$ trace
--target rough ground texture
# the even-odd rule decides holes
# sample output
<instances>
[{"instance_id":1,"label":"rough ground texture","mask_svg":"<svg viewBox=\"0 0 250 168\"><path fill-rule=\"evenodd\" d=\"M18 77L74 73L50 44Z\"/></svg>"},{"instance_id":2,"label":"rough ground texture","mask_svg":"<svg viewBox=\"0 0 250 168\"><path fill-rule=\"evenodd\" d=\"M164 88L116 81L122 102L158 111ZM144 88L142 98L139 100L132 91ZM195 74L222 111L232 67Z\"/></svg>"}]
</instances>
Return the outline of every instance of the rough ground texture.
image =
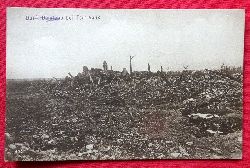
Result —
<instances>
[{"instance_id":1,"label":"rough ground texture","mask_svg":"<svg viewBox=\"0 0 250 168\"><path fill-rule=\"evenodd\" d=\"M3 126L5 122L5 97L6 93L5 89L6 85L5 76L5 56L6 52L5 47L5 32L6 28L5 25L6 7L9 6L42 7L70 7L93 8L246 8L246 21L245 44L244 77L244 104L243 137L243 160L229 160L231 161L223 160L219 161L207 160L199 161L201 160L164 160L130 161L91 161L53 162L40 163L36 162L28 163L30 162L22 163L5 163L3 155L4 151L4 126L0 129L1 133L0 139L1 145L0 149L1 153L1 167L84 167L136 167L249 167L250 163L249 142L250 135L249 128L249 113L250 99L249 95L250 87L250 78L248 77L250 74L250 26L250 14L249 12L250 2L245 0L244 2L239 0L209 0L191 1L193 0L181 1L174 0L166 1L163 0L155 1L150 0L146 1L82 1L58 0L40 0L36 1L34 0L30 1L22 0L17 1L1 1L1 15L0 24L1 36L0 41L1 45L0 50L0 75L1 79L0 94L0 106L1 114L0 121Z\"/></svg>"},{"instance_id":2,"label":"rough ground texture","mask_svg":"<svg viewBox=\"0 0 250 168\"><path fill-rule=\"evenodd\" d=\"M120 72L106 71L95 73L91 70L88 75L80 75L73 78L23 81L25 80L7 80L6 117L6 160L79 160L150 159L237 159L241 158L241 148L242 138L241 134L242 102L242 68L232 69L224 68L219 70L188 71L153 73L146 72L132 76L121 76Z\"/></svg>"}]
</instances>

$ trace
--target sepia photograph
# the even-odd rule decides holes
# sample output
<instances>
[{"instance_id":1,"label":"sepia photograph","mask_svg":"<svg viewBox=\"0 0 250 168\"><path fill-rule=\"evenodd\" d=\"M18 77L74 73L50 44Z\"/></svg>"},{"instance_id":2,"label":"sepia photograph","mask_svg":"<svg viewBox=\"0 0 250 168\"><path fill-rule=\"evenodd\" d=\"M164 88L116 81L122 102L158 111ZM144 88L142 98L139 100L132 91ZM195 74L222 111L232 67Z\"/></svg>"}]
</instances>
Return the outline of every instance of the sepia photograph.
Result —
<instances>
[{"instance_id":1,"label":"sepia photograph","mask_svg":"<svg viewBox=\"0 0 250 168\"><path fill-rule=\"evenodd\" d=\"M242 159L243 67L245 16L245 9L87 9L65 8L27 8L11 7L7 9L6 74L6 102L5 161L48 161L71 160L125 160L158 159Z\"/></svg>"}]
</instances>

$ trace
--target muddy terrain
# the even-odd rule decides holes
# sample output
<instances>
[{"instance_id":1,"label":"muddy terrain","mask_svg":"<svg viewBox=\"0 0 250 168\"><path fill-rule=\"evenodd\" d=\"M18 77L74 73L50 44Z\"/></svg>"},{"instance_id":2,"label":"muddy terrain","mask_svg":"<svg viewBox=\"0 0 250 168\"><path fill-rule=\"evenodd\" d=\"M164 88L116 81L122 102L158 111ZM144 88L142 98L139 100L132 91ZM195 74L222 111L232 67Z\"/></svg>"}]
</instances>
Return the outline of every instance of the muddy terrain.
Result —
<instances>
[{"instance_id":1,"label":"muddy terrain","mask_svg":"<svg viewBox=\"0 0 250 168\"><path fill-rule=\"evenodd\" d=\"M10 160L67 160L124 159L211 159L241 158L242 132L242 74L240 70L218 70L182 71L165 73L139 72L129 75L124 75L114 71L92 71L86 75L81 74L63 79L29 80L7 80L6 139L6 146L5 159Z\"/></svg>"}]
</instances>

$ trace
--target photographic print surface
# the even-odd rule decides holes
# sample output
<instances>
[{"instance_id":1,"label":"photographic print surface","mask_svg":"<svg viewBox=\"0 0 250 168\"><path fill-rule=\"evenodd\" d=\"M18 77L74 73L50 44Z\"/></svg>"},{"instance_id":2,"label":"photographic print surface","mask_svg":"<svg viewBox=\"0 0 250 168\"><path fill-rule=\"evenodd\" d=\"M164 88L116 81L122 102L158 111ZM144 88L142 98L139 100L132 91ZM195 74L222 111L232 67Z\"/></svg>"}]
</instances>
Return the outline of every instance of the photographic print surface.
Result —
<instances>
[{"instance_id":1,"label":"photographic print surface","mask_svg":"<svg viewBox=\"0 0 250 168\"><path fill-rule=\"evenodd\" d=\"M244 32L244 24L245 12L239 9L223 10L196 10L130 9L121 10L109 9L15 8L7 8L7 84L6 107L5 161L43 161L66 160L117 160L140 159L242 159L242 95Z\"/></svg>"}]
</instances>

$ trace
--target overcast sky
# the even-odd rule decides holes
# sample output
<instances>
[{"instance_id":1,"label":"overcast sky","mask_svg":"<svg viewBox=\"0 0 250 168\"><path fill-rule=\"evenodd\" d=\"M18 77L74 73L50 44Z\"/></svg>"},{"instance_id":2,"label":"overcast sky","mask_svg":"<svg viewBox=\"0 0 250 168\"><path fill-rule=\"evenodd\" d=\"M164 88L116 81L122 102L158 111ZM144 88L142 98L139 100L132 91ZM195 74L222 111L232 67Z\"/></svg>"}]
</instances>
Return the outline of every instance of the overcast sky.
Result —
<instances>
[{"instance_id":1,"label":"overcast sky","mask_svg":"<svg viewBox=\"0 0 250 168\"><path fill-rule=\"evenodd\" d=\"M235 66L242 66L243 56L244 10L111 10L103 9L99 10L77 9L53 9L9 8L7 12L7 79L20 78L38 78L65 77L69 71L74 75L82 71L82 66L101 68L104 60L115 70L122 70L123 67L129 69L129 56L134 54L133 65L133 70L147 70L147 64L150 63L152 71L158 71L162 65L164 70L182 70L184 66L188 65L190 69L218 68L223 64ZM63 20L55 21L45 21L38 17L43 16L57 16L63 17ZM90 20L87 16L99 16L100 19ZM39 18L36 20L26 20L26 16ZM73 20L66 20L66 16L73 16ZM77 18L79 14L83 19Z\"/></svg>"}]
</instances>

